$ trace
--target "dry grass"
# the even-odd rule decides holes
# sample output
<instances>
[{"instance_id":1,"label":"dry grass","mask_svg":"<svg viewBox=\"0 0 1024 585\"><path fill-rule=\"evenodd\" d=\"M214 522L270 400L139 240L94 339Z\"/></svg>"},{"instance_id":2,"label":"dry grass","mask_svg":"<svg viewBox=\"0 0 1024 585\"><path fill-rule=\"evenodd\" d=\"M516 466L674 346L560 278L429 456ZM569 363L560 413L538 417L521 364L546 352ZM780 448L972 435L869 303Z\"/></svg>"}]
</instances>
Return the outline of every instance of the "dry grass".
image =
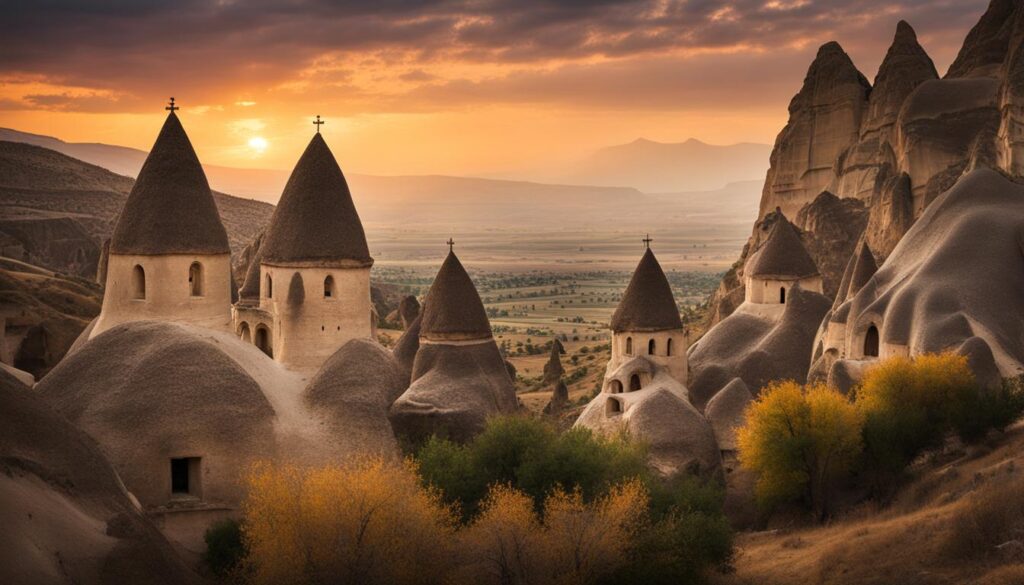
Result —
<instances>
[{"instance_id":1,"label":"dry grass","mask_svg":"<svg viewBox=\"0 0 1024 585\"><path fill-rule=\"evenodd\" d=\"M1019 423L1008 431L999 445L989 452L970 452L952 463L946 462L920 471L919 479L903 489L894 505L884 510L861 509L826 526L815 526L784 532L743 533L738 537L734 574L716 577L718 585L931 585L968 584L985 585L1024 584L1024 547L998 545L1017 539L1024 542L1024 424Z\"/></svg>"}]
</instances>

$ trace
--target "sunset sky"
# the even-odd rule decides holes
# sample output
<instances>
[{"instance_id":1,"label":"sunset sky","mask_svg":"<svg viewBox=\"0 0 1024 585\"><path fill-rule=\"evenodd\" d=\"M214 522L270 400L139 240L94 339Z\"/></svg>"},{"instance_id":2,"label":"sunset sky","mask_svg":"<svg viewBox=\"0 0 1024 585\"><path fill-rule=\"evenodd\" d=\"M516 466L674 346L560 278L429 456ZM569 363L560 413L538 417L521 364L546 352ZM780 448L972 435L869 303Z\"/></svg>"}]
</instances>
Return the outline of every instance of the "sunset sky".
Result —
<instances>
[{"instance_id":1,"label":"sunset sky","mask_svg":"<svg viewBox=\"0 0 1024 585\"><path fill-rule=\"evenodd\" d=\"M162 120L167 96L176 96L184 123L204 163L240 167L290 168L313 132L312 118L319 113L327 122L323 130L345 171L381 174L426 173L534 177L600 147L644 138L669 142L693 137L712 143L771 142L786 120L786 109L820 43L838 40L871 80L900 18L910 21L942 74L988 0L735 0L586 1L582 0L378 0L373 2L194 0L76 2L63 0L0 1L0 126L78 141L95 141L149 149Z\"/></svg>"}]
</instances>

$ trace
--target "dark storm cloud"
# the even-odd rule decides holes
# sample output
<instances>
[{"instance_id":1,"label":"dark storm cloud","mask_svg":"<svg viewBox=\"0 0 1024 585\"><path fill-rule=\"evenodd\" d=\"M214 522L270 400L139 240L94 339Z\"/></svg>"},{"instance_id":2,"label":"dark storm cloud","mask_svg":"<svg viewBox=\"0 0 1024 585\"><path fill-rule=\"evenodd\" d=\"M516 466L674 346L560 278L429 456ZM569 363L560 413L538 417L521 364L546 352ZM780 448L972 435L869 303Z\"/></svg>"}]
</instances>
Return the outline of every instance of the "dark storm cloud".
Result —
<instances>
[{"instance_id":1,"label":"dark storm cloud","mask_svg":"<svg viewBox=\"0 0 1024 585\"><path fill-rule=\"evenodd\" d=\"M64 84L128 93L119 106L129 108L140 98L169 86L191 95L194 103L225 99L239 87L272 84L294 78L296 72L324 53L356 55L367 51L400 51L416 63L450 60L525 66L557 60L570 63L596 57L656 56L681 49L771 53L800 42L816 44L835 37L847 48L883 52L898 19L903 17L941 46L927 49L950 52L984 9L987 0L773 0L602 0L386 0L353 2L318 0L191 0L39 1L0 1L0 74L34 74ZM463 91L469 101L482 94L496 100L528 95L542 100L547 87L556 97L566 91L564 82L541 73L520 79L527 87L508 93L511 78L491 84L454 81L444 84L432 84L432 72L405 72L405 80L423 82L422 95L434 100ZM53 95L25 100L27 107L102 110L111 107L110 100ZM578 67L570 73L609 71L620 77L628 75L613 68ZM756 56L749 60L770 72L780 66Z\"/></svg>"}]
</instances>

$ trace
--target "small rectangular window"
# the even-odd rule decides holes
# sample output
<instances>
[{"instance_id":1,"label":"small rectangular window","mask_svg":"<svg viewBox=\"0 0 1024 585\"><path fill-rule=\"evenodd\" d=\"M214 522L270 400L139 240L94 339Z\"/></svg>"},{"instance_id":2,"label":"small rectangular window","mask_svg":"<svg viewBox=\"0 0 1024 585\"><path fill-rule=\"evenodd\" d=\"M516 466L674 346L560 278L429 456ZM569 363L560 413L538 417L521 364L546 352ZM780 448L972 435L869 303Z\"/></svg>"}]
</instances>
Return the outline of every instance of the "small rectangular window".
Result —
<instances>
[{"instance_id":1,"label":"small rectangular window","mask_svg":"<svg viewBox=\"0 0 1024 585\"><path fill-rule=\"evenodd\" d=\"M171 492L172 496L188 496L199 497L200 473L200 458L196 457L188 458L173 458L170 460L171 466Z\"/></svg>"}]
</instances>

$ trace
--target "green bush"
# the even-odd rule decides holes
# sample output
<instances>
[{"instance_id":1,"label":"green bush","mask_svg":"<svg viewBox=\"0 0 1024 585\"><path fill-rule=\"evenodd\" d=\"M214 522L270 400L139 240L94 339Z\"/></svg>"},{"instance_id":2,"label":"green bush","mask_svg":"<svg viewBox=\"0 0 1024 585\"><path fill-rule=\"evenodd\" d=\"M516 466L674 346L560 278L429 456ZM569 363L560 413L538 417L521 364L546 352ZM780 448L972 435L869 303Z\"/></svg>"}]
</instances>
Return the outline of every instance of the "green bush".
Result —
<instances>
[{"instance_id":1,"label":"green bush","mask_svg":"<svg viewBox=\"0 0 1024 585\"><path fill-rule=\"evenodd\" d=\"M641 583L657 585L701 582L704 572L711 567L717 567L721 570L730 570L733 553L733 531L722 510L725 492L718 485L690 476L681 476L671 481L654 483L650 492L652 524L642 533L631 562L608 583Z\"/></svg>"},{"instance_id":2,"label":"green bush","mask_svg":"<svg viewBox=\"0 0 1024 585\"><path fill-rule=\"evenodd\" d=\"M204 562L217 577L224 577L229 575L240 566L241 561L246 557L247 553L242 536L241 522L234 519L226 519L213 524L205 533L204 538L207 548L204 557Z\"/></svg>"},{"instance_id":3,"label":"green bush","mask_svg":"<svg viewBox=\"0 0 1024 585\"><path fill-rule=\"evenodd\" d=\"M647 483L651 480L645 464L646 453L642 444L624 438L616 439L602 438L583 428L574 428L561 434L548 422L534 418L513 416L492 419L481 434L468 444L459 444L437 437L429 439L417 453L416 458L423 481L441 490L447 501L460 505L466 517L475 514L489 487L496 484L506 484L522 491L532 498L539 509L548 493L557 486L570 490L578 487L588 501L605 491L609 486L637 476Z\"/></svg>"},{"instance_id":4,"label":"green bush","mask_svg":"<svg viewBox=\"0 0 1024 585\"><path fill-rule=\"evenodd\" d=\"M668 480L655 476L646 466L645 446L624 435L614 438L603 438L584 428L573 428L561 434L545 420L523 417L506 417L491 420L482 434L468 444L457 444L439 437L428 440L415 456L423 483L441 491L447 501L461 507L464 521L480 517L481 506L492 486L507 486L526 494L532 501L537 514L543 511L545 498L559 489L571 491L577 489L585 502L593 502L608 495L609 490L632 479L639 479L649 495L648 509L649 519L632 543L622 543L629 551L629 561L612 575L602 579L602 583L698 583L708 567L727 567L732 555L732 531L723 512L723 491L718 485L687 475Z\"/></svg>"}]
</instances>

